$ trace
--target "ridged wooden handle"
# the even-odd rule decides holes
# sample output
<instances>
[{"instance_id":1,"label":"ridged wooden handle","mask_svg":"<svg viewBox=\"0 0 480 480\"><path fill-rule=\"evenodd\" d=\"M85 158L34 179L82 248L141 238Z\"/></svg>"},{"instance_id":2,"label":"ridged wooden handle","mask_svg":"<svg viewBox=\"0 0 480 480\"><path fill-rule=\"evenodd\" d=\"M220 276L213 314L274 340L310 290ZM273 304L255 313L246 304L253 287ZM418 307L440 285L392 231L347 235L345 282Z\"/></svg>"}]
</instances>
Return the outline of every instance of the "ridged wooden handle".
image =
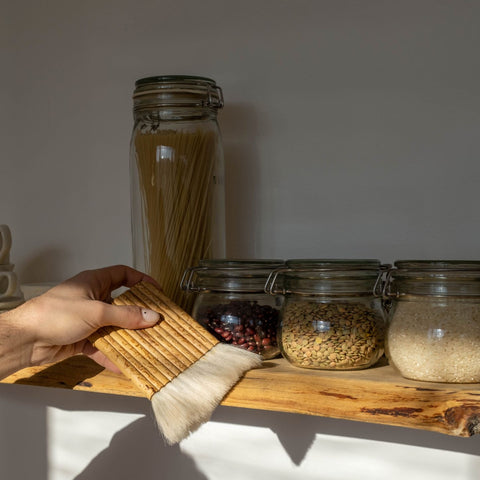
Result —
<instances>
[{"instance_id":1,"label":"ridged wooden handle","mask_svg":"<svg viewBox=\"0 0 480 480\"><path fill-rule=\"evenodd\" d=\"M153 327L139 330L132 330L115 327L102 327L90 336L90 340L95 347L103 353L149 398L188 368L218 343L218 340L153 285L147 282L141 282L115 299L113 303L117 305L135 305L157 311L162 316L162 320Z\"/></svg>"}]
</instances>

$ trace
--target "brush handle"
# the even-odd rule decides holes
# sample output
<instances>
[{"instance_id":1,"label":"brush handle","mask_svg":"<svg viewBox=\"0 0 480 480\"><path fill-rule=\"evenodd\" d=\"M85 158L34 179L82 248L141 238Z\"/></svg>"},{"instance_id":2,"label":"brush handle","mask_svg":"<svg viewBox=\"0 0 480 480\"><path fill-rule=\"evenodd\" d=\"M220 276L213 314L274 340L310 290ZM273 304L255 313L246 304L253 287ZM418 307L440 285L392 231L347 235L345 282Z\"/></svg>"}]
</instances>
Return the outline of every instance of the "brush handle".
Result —
<instances>
[{"instance_id":1,"label":"brush handle","mask_svg":"<svg viewBox=\"0 0 480 480\"><path fill-rule=\"evenodd\" d=\"M132 288L130 292L140 298L153 309L159 312L163 317L171 322L180 330L184 330L194 336L193 341L198 341L199 344L212 346L216 345L219 341L182 309L167 297L164 293L157 289L154 285L147 282L141 282Z\"/></svg>"},{"instance_id":2,"label":"brush handle","mask_svg":"<svg viewBox=\"0 0 480 480\"><path fill-rule=\"evenodd\" d=\"M102 327L89 338L93 345L104 354L149 398L192 365L219 342L219 341L152 284L145 282L141 282L115 299L113 303L117 305L134 305L158 311L164 320L152 327L140 330L132 330L115 327Z\"/></svg>"}]
</instances>

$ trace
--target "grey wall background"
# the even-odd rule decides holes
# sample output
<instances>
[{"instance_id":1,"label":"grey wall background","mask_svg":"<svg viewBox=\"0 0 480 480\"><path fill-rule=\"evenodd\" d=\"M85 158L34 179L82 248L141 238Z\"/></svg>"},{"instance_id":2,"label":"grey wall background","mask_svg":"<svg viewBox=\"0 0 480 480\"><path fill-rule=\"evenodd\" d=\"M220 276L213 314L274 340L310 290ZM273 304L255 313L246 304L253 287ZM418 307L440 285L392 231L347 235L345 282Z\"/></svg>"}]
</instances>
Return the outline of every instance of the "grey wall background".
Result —
<instances>
[{"instance_id":1,"label":"grey wall background","mask_svg":"<svg viewBox=\"0 0 480 480\"><path fill-rule=\"evenodd\" d=\"M480 177L480 68L479 61L480 3L475 1L378 1L192 0L0 1L0 223L10 224L14 237L13 260L23 282L59 281L86 268L131 262L128 149L132 121L131 96L135 79L156 74L196 74L213 77L223 87L226 105L219 118L224 137L227 173L228 252L235 257L373 257L388 262L401 258L479 258L478 185ZM385 434L365 425L356 435L388 442L398 452L398 443L437 448L439 455L410 469L424 479L430 470L436 480L449 473L441 465L442 450L464 453L454 458L459 478L477 478L478 444L413 433L404 441L391 429ZM8 390L4 415L23 418L22 408L37 411L38 424L22 422L16 438L45 439L48 409L70 410L71 397L59 405L54 394L24 397L20 390ZM374 457L369 460L383 474L393 475L399 464ZM229 412L216 425L254 423L248 413L232 418ZM281 429L287 417L264 413L265 422ZM304 418L296 416L290 431L300 439ZM37 454L43 479L48 476L44 447ZM324 424L316 418L317 450L322 451L329 439L317 440ZM285 478L310 478L298 464ZM369 466L355 467L344 458L341 464L367 477ZM170 478L180 478L178 462L170 468ZM151 438L141 427L131 439ZM102 478L92 470L77 478ZM189 454L203 471L195 449ZM363 437L361 444L366 451L373 446ZM107 401L93 409L109 411ZM263 450L274 441L267 437L261 446ZM14 466L5 478L16 478ZM124 439L123 449L134 448ZM205 478L216 478L213 473L203 473ZM145 414L143 406L132 411ZM124 409L133 410L125 399Z\"/></svg>"},{"instance_id":2,"label":"grey wall background","mask_svg":"<svg viewBox=\"0 0 480 480\"><path fill-rule=\"evenodd\" d=\"M479 258L478 204L480 103L478 46L480 5L474 1L225 1L45 1L3 2L0 32L3 73L0 82L1 173L0 218L14 229L15 259L25 281L59 280L86 267L131 261L129 216L128 145L132 123L131 102L134 80L143 76L167 73L211 75L223 88L227 105L219 117L225 140L228 198L228 248L231 256L282 257L373 257L388 261L398 258Z\"/></svg>"}]
</instances>

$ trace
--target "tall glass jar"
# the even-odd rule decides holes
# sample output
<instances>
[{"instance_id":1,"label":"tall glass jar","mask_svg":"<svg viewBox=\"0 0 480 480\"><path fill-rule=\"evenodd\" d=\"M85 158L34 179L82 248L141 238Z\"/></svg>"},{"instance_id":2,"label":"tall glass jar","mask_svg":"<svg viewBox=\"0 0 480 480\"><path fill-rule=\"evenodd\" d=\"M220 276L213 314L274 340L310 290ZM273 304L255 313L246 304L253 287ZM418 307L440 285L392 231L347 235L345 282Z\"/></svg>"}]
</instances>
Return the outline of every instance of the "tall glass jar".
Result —
<instances>
[{"instance_id":1,"label":"tall glass jar","mask_svg":"<svg viewBox=\"0 0 480 480\"><path fill-rule=\"evenodd\" d=\"M279 269L270 276L266 286L267 291L275 295L282 293L285 297L278 334L280 348L284 357L295 366L313 369L338 370L353 370L367 368L376 363L384 353L384 341L386 326L386 319L382 298L383 277L386 269L378 260L335 260L312 259L308 260L287 260L285 268Z\"/></svg>"},{"instance_id":2,"label":"tall glass jar","mask_svg":"<svg viewBox=\"0 0 480 480\"><path fill-rule=\"evenodd\" d=\"M386 295L392 299L391 316L388 329L386 354L391 364L406 378L423 381L454 383L480 383L480 261L457 261L399 260L394 263L394 267L389 273L386 288Z\"/></svg>"},{"instance_id":3,"label":"tall glass jar","mask_svg":"<svg viewBox=\"0 0 480 480\"><path fill-rule=\"evenodd\" d=\"M136 268L148 273L156 279L170 298L187 311L191 310L191 301L180 288L181 277L186 268L204 258L223 257L225 253L224 159L220 133L217 121L217 111L224 106L222 92L213 79L194 76L159 76L140 79L136 82L133 96L134 108L134 124L131 141L130 159L133 253L133 263Z\"/></svg>"},{"instance_id":4,"label":"tall glass jar","mask_svg":"<svg viewBox=\"0 0 480 480\"><path fill-rule=\"evenodd\" d=\"M280 260L205 260L199 262L198 266L186 270L182 283L182 288L187 291L196 293L192 316L220 340L260 354L266 360L279 355L277 340L277 329L282 297L267 295L264 291L264 287L270 273L284 263Z\"/></svg>"}]
</instances>

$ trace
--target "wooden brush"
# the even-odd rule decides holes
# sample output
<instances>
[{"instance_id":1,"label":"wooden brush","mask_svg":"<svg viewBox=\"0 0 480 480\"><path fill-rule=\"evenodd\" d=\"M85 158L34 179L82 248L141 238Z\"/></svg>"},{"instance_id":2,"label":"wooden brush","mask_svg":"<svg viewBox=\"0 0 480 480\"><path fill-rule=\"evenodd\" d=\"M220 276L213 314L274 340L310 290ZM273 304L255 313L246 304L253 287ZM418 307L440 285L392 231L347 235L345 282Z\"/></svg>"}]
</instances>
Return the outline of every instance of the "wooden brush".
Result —
<instances>
[{"instance_id":1,"label":"wooden brush","mask_svg":"<svg viewBox=\"0 0 480 480\"><path fill-rule=\"evenodd\" d=\"M90 337L92 344L103 353L151 400L154 413L158 426L167 443L171 445L181 441L205 422L209 420L214 410L226 394L245 372L261 364L261 356L231 345L221 343L205 329L153 285L146 282L141 282L115 299L113 303L117 305L136 305L156 311L163 317L162 321L152 327L140 330L129 330L116 327L103 327Z\"/></svg>"}]
</instances>

